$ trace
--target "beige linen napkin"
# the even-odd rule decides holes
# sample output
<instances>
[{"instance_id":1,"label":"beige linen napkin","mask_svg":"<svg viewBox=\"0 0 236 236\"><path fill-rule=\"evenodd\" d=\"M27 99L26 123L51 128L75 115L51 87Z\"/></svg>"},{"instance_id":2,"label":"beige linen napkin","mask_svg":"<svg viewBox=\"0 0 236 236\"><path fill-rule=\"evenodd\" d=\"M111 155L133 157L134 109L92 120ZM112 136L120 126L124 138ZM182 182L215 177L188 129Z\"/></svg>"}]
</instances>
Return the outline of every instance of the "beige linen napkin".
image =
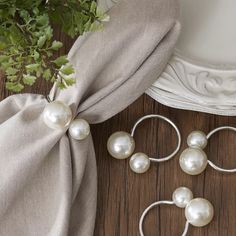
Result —
<instances>
[{"instance_id":1,"label":"beige linen napkin","mask_svg":"<svg viewBox=\"0 0 236 236\"><path fill-rule=\"evenodd\" d=\"M96 210L96 195L97 191L96 162L91 134L86 140L80 141L73 140L64 130L52 130L45 125L42 118L42 112L47 103L46 98L40 95L25 94L8 97L0 103L0 236L89 236L93 235ZM74 114L85 119L90 123L102 122L119 112L130 104L144 92L158 77L164 68L170 56L177 39L180 28L176 20L177 14L177 5L175 0L123 0L111 9L109 13L111 20L105 26L103 31L89 34L85 40L75 42L69 54L69 59L76 68L77 85L62 91L57 90L55 99L63 101L71 106Z\"/></svg>"}]
</instances>

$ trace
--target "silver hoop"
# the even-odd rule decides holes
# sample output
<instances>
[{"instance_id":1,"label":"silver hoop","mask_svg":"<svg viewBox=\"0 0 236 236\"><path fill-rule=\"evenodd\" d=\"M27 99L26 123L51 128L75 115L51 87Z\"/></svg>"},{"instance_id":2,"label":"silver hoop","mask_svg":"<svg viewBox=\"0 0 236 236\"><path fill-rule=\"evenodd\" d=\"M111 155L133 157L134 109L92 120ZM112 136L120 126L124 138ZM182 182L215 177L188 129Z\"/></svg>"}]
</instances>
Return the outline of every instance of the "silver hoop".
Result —
<instances>
[{"instance_id":1,"label":"silver hoop","mask_svg":"<svg viewBox=\"0 0 236 236\"><path fill-rule=\"evenodd\" d=\"M180 156L179 163L182 170L186 173L192 175L197 175L202 173L206 168L208 164L214 169L221 172L228 173L236 173L236 168L232 169L227 169L219 167L209 160L206 154L203 150L206 147L211 136L217 132L223 130L231 130L236 132L236 127L227 126L223 126L215 129L210 132L207 135L203 132L198 130L192 131L189 135L187 139L188 148L185 149Z\"/></svg>"},{"instance_id":2,"label":"silver hoop","mask_svg":"<svg viewBox=\"0 0 236 236\"><path fill-rule=\"evenodd\" d=\"M162 158L150 158L149 156L150 161L157 162L163 162L169 160L176 155L180 148L181 144L181 137L180 132L177 126L169 119L163 116L155 114L149 114L151 115L147 115L139 119L134 125L131 131L131 135L133 138L136 129L139 124L143 121L147 119L154 118L158 118L165 121L171 125L175 130L177 135L178 141L178 143L176 149L175 148L174 152L167 156Z\"/></svg>"},{"instance_id":3,"label":"silver hoop","mask_svg":"<svg viewBox=\"0 0 236 236\"><path fill-rule=\"evenodd\" d=\"M231 130L235 132L236 132L236 128L231 126L221 126L223 127L219 127L215 129L210 132L209 133L206 137L207 137L207 141L208 140L212 137L212 135L222 130ZM236 172L236 168L232 169L227 169L219 167L212 162L213 161L208 160L208 164L214 169L221 172L231 173L235 173Z\"/></svg>"},{"instance_id":4,"label":"silver hoop","mask_svg":"<svg viewBox=\"0 0 236 236\"><path fill-rule=\"evenodd\" d=\"M52 102L52 100L48 94L46 97L47 102L50 103Z\"/></svg>"},{"instance_id":5,"label":"silver hoop","mask_svg":"<svg viewBox=\"0 0 236 236\"><path fill-rule=\"evenodd\" d=\"M54 101L55 101L56 94L57 90L57 86L54 84L49 94L45 96L47 101L49 102L47 103L50 103Z\"/></svg>"},{"instance_id":6,"label":"silver hoop","mask_svg":"<svg viewBox=\"0 0 236 236\"><path fill-rule=\"evenodd\" d=\"M183 233L180 235L185 236L186 236L189 228L190 224L193 226L202 227L208 225L212 220L214 216L214 208L212 204L206 199L202 198L194 198L191 190L185 187L179 187L173 192L172 197L172 201L158 201L153 203L145 209L140 218L139 223L139 230L140 236L144 236L143 227L144 218L152 208L163 204L170 205L174 205L180 208L184 209L186 221ZM197 215L201 215L201 219L195 216Z\"/></svg>"},{"instance_id":7,"label":"silver hoop","mask_svg":"<svg viewBox=\"0 0 236 236\"><path fill-rule=\"evenodd\" d=\"M170 120L167 118L163 116L154 114L150 114L142 117L135 123L130 133L122 131L118 131L114 133L108 138L107 145L107 149L110 155L115 158L118 159L125 159L129 157L130 157L129 163L131 170L135 172L135 173L142 174L146 172L150 167L150 165L151 161L156 162L162 162L170 160L172 157L176 155L180 148L181 142L181 136L179 130L175 124ZM158 118L163 120L170 124L175 130L177 135L178 141L177 147L176 148L173 153L165 157L161 158L151 158L147 155L144 153L140 152L134 153L135 147L135 141L133 136L138 125L144 120L150 118Z\"/></svg>"},{"instance_id":8,"label":"silver hoop","mask_svg":"<svg viewBox=\"0 0 236 236\"><path fill-rule=\"evenodd\" d=\"M150 210L157 206L162 205L174 205L174 202L172 201L157 201L159 202L155 202L146 208L142 214L140 218L139 225L139 230L140 236L145 236L143 230L143 223L146 216ZM190 222L186 221L185 227L183 232L181 236L186 236L189 228L189 223Z\"/></svg>"}]
</instances>

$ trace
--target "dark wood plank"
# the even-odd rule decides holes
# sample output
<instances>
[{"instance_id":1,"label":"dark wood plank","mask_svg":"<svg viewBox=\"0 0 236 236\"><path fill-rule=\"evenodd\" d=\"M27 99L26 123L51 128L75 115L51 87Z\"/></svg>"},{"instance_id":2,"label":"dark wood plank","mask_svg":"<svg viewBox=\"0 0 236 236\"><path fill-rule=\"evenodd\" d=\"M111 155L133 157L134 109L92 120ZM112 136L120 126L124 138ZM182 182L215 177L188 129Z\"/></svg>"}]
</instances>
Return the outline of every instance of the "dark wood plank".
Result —
<instances>
[{"instance_id":1,"label":"dark wood plank","mask_svg":"<svg viewBox=\"0 0 236 236\"><path fill-rule=\"evenodd\" d=\"M206 235L223 236L232 235L236 235L235 219L236 203L236 196L235 198L236 187L235 183L236 179L236 174L224 174L216 172L209 167L203 174L193 177L187 175L180 170L178 162L179 153L175 158L168 162L157 164L152 164L151 168L146 174L140 175L135 174L129 169L128 160L119 161L110 157L106 150L106 141L110 134L116 131L121 130L129 131L135 121L143 115L152 113L164 115L173 120L178 126L181 132L183 138L182 149L186 148L186 139L188 134L193 130L199 129L207 133L214 128L223 125L236 125L236 119L233 117L223 117L196 112L179 110L167 107L159 104L147 96L144 95L128 108L108 121L93 127L93 133L98 165L98 185L99 183L97 222L95 232L95 236L134 236L138 235L138 224L139 218L143 210L151 203L158 200L171 199L172 191L179 186L186 186L192 189L194 196L207 198L212 202L215 208L215 216L213 221L210 225L203 228L190 228L189 235L199 236ZM135 138L137 146L136 151L142 151L151 155L160 157L169 153L174 149L176 142L176 138L173 129L169 127L166 123L155 120L144 122L137 131ZM147 236L161 235L165 236L180 235L184 227L184 211L173 206L163 206L159 209L152 210L145 221L145 232ZM236 134L229 131L222 131L211 138L208 146L206 149L207 156L216 163L228 168L236 166L235 154L236 148Z\"/></svg>"},{"instance_id":2,"label":"dark wood plank","mask_svg":"<svg viewBox=\"0 0 236 236\"><path fill-rule=\"evenodd\" d=\"M232 117L224 117L189 111L178 110L161 105L145 95L140 98L124 111L114 117L103 123L93 126L92 129L97 157L98 175L98 201L97 218L95 232L95 236L138 236L138 224L139 218L144 208L154 201L166 199L171 199L171 195L175 188L183 185L191 188L196 197L204 197L210 200L213 204L215 208L215 216L213 221L209 226L202 228L195 228L191 227L188 235L195 236L228 236L236 235L236 220L235 216L236 208L236 174L222 174L215 171L208 167L205 173L198 176L192 177L185 174L180 170L178 163L179 154L169 162L158 164L152 164L151 169L145 174L141 175L133 174L128 165L128 160L119 161L110 157L106 149L106 142L110 134L119 130L129 131L136 120L146 114L152 113L165 115L174 121L178 126L181 131L183 140L182 151L186 146L186 137L192 130L199 129L205 132L209 132L212 129L221 125L232 125L236 126L236 118ZM168 154L174 149L176 142L176 138L173 129L169 127L166 123L155 120L144 121L137 131L135 138L137 146L135 151L141 151L153 156L162 156ZM145 232L147 236L161 235L164 236L180 235L184 227L184 211L173 206L164 206L149 213L145 223ZM216 163L225 167L232 167L236 166L236 159L234 156L236 152L236 134L226 131L215 135L211 140L206 150L208 157ZM40 80L33 88L26 89L25 92L37 93L46 95L50 89L51 85ZM65 45L60 53L67 53L73 42L58 31L56 29L56 38L62 40ZM4 89L4 81L2 76L0 79L0 98L3 99L11 94Z\"/></svg>"}]
</instances>

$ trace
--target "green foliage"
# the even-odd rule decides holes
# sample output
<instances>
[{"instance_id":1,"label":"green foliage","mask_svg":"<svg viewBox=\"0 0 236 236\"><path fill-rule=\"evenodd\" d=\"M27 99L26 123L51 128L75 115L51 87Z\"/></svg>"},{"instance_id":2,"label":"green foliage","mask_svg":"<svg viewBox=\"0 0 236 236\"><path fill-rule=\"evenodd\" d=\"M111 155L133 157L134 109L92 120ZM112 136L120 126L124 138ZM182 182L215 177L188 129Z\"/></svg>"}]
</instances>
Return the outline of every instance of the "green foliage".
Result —
<instances>
[{"instance_id":1,"label":"green foliage","mask_svg":"<svg viewBox=\"0 0 236 236\"><path fill-rule=\"evenodd\" d=\"M107 20L108 16L103 13L98 9L95 1L91 0L68 0L64 1L58 0L50 0L46 1L40 0L0 0L0 69L4 71L7 79L6 84L6 88L19 93L25 86L32 86L38 79L42 78L51 82L56 82L60 88L65 88L74 84L75 80L73 66L68 61L65 55L55 58L55 54L63 45L62 43L53 39L53 32L52 23L59 25L63 31L71 37L84 34L84 32L98 30L103 27L102 22Z\"/></svg>"},{"instance_id":2,"label":"green foliage","mask_svg":"<svg viewBox=\"0 0 236 236\"><path fill-rule=\"evenodd\" d=\"M75 0L65 1L62 5L60 0L49 0L49 4L48 6L50 19L57 24L61 26L62 30L70 36L73 37L79 34L81 35L85 32L102 28L103 24L100 24L107 16L98 9L97 10L97 5L95 1L89 0Z\"/></svg>"}]
</instances>

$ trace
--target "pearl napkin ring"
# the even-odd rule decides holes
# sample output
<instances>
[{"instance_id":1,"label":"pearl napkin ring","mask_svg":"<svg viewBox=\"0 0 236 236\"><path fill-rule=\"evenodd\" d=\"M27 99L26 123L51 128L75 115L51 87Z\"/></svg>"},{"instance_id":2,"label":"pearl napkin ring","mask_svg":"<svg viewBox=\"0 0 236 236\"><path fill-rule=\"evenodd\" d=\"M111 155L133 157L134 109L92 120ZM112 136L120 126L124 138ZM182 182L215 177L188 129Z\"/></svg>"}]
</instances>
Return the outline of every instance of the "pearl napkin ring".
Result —
<instances>
[{"instance_id":1,"label":"pearl napkin ring","mask_svg":"<svg viewBox=\"0 0 236 236\"><path fill-rule=\"evenodd\" d=\"M146 172L149 168L150 166L150 162L162 162L170 160L170 159L176 155L180 148L181 142L181 136L179 130L175 124L172 121L165 117L160 115L155 114L151 114L140 118L134 125L131 131L131 134L128 133L123 131L119 131L112 134L109 138L107 144L107 148L110 155L117 159L125 159L131 156L130 161L129 163L132 170L136 173L142 173ZM177 135L178 141L177 146L173 153L165 157L161 158L151 158L146 155L147 154L141 153L137 153L133 154L135 147L135 142L133 137L136 129L139 124L143 121L152 118L157 118L165 121L171 125L175 130Z\"/></svg>"},{"instance_id":2,"label":"pearl napkin ring","mask_svg":"<svg viewBox=\"0 0 236 236\"><path fill-rule=\"evenodd\" d=\"M211 203L207 200L203 198L194 198L193 200L193 195L190 189L189 189L185 187L178 187L174 192L172 196L172 201L161 201L155 202L146 208L142 214L140 218L139 225L139 232L141 236L144 236L143 227L143 222L145 217L149 211L153 208L162 204L172 205L176 205L176 206L181 208L185 208L185 212L186 222L184 231L181 236L186 236L189 228L189 224L197 227L201 227L205 226L210 223L213 218L214 214L214 209Z\"/></svg>"},{"instance_id":3,"label":"pearl napkin ring","mask_svg":"<svg viewBox=\"0 0 236 236\"><path fill-rule=\"evenodd\" d=\"M184 150L180 156L179 163L182 170L186 173L190 175L197 175L203 172L207 166L208 163L212 168L213 168L218 171L232 173L236 172L236 169L225 169L221 168L216 165L211 161L207 159L207 155L206 154L203 150L207 145L208 141L212 135L219 131L224 130L231 130L236 132L236 128L235 127L227 126L222 126L224 127L219 127L213 130L207 135L201 131L194 131L190 133L187 139L188 148Z\"/></svg>"},{"instance_id":4,"label":"pearl napkin ring","mask_svg":"<svg viewBox=\"0 0 236 236\"><path fill-rule=\"evenodd\" d=\"M90 132L90 128L89 124L86 120L78 118L72 120L73 117L71 109L68 105L61 101L51 101L49 97L47 99L49 103L44 109L43 114L43 118L44 122L49 128L54 129L69 129L69 133L72 138L78 140L83 140L89 136Z\"/></svg>"}]
</instances>

